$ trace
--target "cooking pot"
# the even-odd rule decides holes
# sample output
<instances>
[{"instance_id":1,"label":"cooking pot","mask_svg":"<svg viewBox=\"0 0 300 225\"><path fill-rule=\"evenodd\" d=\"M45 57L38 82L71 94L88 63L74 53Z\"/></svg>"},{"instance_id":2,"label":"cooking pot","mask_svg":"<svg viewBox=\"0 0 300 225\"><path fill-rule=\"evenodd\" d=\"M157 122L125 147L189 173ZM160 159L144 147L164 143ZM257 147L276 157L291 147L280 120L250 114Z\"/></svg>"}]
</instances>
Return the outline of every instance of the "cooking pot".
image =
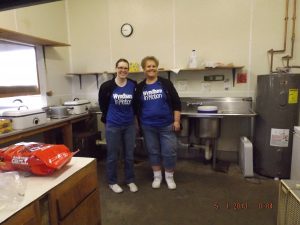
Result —
<instances>
[{"instance_id":1,"label":"cooking pot","mask_svg":"<svg viewBox=\"0 0 300 225\"><path fill-rule=\"evenodd\" d=\"M1 111L0 117L10 119L12 122L12 126L14 130L19 130L39 125L46 123L47 121L46 113L41 109L23 109L22 111L20 106L18 110L14 110L10 109Z\"/></svg>"},{"instance_id":2,"label":"cooking pot","mask_svg":"<svg viewBox=\"0 0 300 225\"><path fill-rule=\"evenodd\" d=\"M69 116L70 115L67 107L65 106L49 106L51 107L44 108L47 114L50 118L57 119L65 118Z\"/></svg>"},{"instance_id":3,"label":"cooking pot","mask_svg":"<svg viewBox=\"0 0 300 225\"><path fill-rule=\"evenodd\" d=\"M67 106L70 114L80 114L87 113L90 107L90 101L86 100L80 100L77 98L76 98L72 101L68 101L64 103L64 106Z\"/></svg>"}]
</instances>

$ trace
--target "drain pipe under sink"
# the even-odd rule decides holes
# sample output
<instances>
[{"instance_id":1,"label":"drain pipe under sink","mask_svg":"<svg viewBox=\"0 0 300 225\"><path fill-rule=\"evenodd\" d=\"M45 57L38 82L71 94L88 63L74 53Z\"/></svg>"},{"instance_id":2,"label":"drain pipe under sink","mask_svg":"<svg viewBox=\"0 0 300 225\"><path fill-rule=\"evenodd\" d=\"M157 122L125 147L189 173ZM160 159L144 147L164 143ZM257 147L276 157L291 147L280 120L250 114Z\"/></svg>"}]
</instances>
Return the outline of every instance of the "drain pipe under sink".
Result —
<instances>
[{"instance_id":1,"label":"drain pipe under sink","mask_svg":"<svg viewBox=\"0 0 300 225\"><path fill-rule=\"evenodd\" d=\"M210 147L210 139L206 139L205 141L205 145L194 145L192 146L200 149L204 149L204 153L205 153L204 155L206 160L210 160L212 157L212 149Z\"/></svg>"},{"instance_id":2,"label":"drain pipe under sink","mask_svg":"<svg viewBox=\"0 0 300 225\"><path fill-rule=\"evenodd\" d=\"M188 149L189 147L193 147L200 150L200 149L204 149L204 155L206 160L210 160L212 157L212 148L210 146L210 139L206 139L205 141L205 145L192 144L188 144L182 143L179 139L178 143L180 146Z\"/></svg>"}]
</instances>

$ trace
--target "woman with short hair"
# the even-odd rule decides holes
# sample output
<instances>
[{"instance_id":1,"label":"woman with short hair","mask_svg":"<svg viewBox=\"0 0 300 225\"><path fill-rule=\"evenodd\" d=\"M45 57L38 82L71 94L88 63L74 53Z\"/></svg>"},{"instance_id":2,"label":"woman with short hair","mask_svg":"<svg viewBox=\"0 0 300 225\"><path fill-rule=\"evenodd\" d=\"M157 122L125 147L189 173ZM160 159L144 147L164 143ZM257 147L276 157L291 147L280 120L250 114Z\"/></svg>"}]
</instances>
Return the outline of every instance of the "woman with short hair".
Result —
<instances>
[{"instance_id":1,"label":"woman with short hair","mask_svg":"<svg viewBox=\"0 0 300 225\"><path fill-rule=\"evenodd\" d=\"M135 96L136 106L144 138L145 143L148 153L151 166L153 171L154 177L152 184L152 188L159 188L162 181L162 169L164 169L166 182L169 189L176 189L176 184L174 180L174 172L176 164L177 138L175 132L180 130L180 119L181 103L178 94L171 81L158 76L158 69L159 61L153 56L146 56L141 63L146 78L142 82L138 84Z\"/></svg>"}]
</instances>

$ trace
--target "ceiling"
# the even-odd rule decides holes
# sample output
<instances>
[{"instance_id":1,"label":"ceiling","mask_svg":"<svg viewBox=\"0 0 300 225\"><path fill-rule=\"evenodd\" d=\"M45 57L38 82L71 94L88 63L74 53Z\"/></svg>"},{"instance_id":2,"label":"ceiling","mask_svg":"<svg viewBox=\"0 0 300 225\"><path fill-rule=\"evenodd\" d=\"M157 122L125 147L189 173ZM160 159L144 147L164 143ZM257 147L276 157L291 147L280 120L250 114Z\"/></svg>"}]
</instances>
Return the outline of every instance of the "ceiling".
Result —
<instances>
[{"instance_id":1,"label":"ceiling","mask_svg":"<svg viewBox=\"0 0 300 225\"><path fill-rule=\"evenodd\" d=\"M47 3L51 2L60 1L62 0L0 0L0 11L2 11L19 8L21 7L25 7L40 4Z\"/></svg>"}]
</instances>

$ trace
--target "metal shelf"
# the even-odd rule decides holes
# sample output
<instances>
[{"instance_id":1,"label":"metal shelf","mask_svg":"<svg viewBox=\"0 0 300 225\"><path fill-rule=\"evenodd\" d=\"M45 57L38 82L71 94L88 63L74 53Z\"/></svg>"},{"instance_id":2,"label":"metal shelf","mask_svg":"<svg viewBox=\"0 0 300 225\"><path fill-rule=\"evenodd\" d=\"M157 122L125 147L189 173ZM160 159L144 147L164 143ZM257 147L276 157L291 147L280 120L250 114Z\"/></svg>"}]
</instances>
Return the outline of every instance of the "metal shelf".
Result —
<instances>
[{"instance_id":1,"label":"metal shelf","mask_svg":"<svg viewBox=\"0 0 300 225\"><path fill-rule=\"evenodd\" d=\"M207 67L191 69L180 69L178 72L178 73L183 72L188 72L193 71L195 72L213 70L232 70L233 86L235 86L235 83L236 71L241 69L244 67L242 66L218 66L216 67ZM79 77L80 87L81 90L82 86L82 76L86 76L91 75L96 76L97 88L99 88L99 83L98 78L100 75L109 74L113 75L116 73L114 72L107 72L103 71L105 72L99 72L79 73L67 73L67 75L72 75L77 76ZM167 73L168 75L168 79L170 79L171 73L176 73L172 70L159 69L158 72L161 73ZM129 74L139 74L144 72L142 71L139 71L135 72L129 72Z\"/></svg>"},{"instance_id":2,"label":"metal shelf","mask_svg":"<svg viewBox=\"0 0 300 225\"><path fill-rule=\"evenodd\" d=\"M109 74L113 74L112 75L115 73L107 72L91 72L89 73L67 73L67 75L69 75L78 76L80 85L80 89L82 89L82 76L94 75L96 77L97 87L98 89L99 87L99 79L98 81L99 75Z\"/></svg>"}]
</instances>

